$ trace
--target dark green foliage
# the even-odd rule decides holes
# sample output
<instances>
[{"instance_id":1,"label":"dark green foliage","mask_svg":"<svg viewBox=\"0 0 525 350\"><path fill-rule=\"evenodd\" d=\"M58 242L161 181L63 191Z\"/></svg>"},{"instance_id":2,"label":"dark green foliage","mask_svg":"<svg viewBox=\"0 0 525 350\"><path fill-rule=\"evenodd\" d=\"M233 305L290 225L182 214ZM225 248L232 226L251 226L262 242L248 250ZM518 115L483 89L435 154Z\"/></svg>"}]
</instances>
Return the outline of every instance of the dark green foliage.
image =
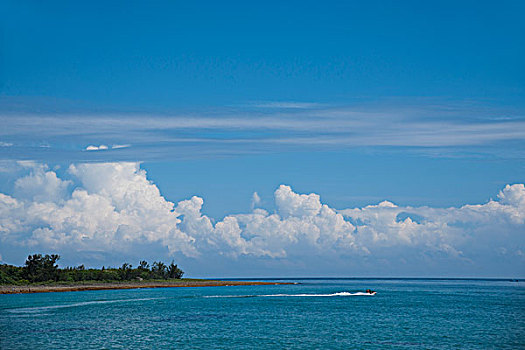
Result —
<instances>
[{"instance_id":1,"label":"dark green foliage","mask_svg":"<svg viewBox=\"0 0 525 350\"><path fill-rule=\"evenodd\" d=\"M140 261L139 264L138 269L143 270L149 270L149 265L146 260L145 262L144 260L142 261Z\"/></svg>"},{"instance_id":2,"label":"dark green foliage","mask_svg":"<svg viewBox=\"0 0 525 350\"><path fill-rule=\"evenodd\" d=\"M4 264L0 266L0 284L12 284L24 279L24 274L23 267L14 266L10 265Z\"/></svg>"},{"instance_id":3,"label":"dark green foliage","mask_svg":"<svg viewBox=\"0 0 525 350\"><path fill-rule=\"evenodd\" d=\"M170 265L168 267L168 277L171 278L179 279L183 277L184 272L180 269L178 267L176 264L175 265L173 260Z\"/></svg>"},{"instance_id":4,"label":"dark green foliage","mask_svg":"<svg viewBox=\"0 0 525 350\"><path fill-rule=\"evenodd\" d=\"M132 265L127 263L124 263L118 270L119 278L122 280L130 280L134 278L134 272L132 269Z\"/></svg>"},{"instance_id":5,"label":"dark green foliage","mask_svg":"<svg viewBox=\"0 0 525 350\"><path fill-rule=\"evenodd\" d=\"M168 277L167 267L164 263L160 262L154 262L152 265L151 271L153 275L153 278L160 279L167 279Z\"/></svg>"},{"instance_id":6,"label":"dark green foliage","mask_svg":"<svg viewBox=\"0 0 525 350\"><path fill-rule=\"evenodd\" d=\"M94 281L125 281L140 280L163 279L181 279L184 273L173 261L169 266L159 261L154 262L151 267L146 261L140 261L138 267L134 268L130 263L124 263L120 268L114 268L88 269L83 265L75 267L58 268L56 264L60 257L57 255L48 255L34 254L26 260L25 266L21 267L4 264L0 265L0 284L4 285L15 284L23 284L39 282L71 282Z\"/></svg>"},{"instance_id":7,"label":"dark green foliage","mask_svg":"<svg viewBox=\"0 0 525 350\"><path fill-rule=\"evenodd\" d=\"M42 254L29 255L25 263L24 270L24 277L31 282L40 282L53 280L54 281L58 281L58 267L56 264L60 257L55 254L42 256Z\"/></svg>"},{"instance_id":8,"label":"dark green foliage","mask_svg":"<svg viewBox=\"0 0 525 350\"><path fill-rule=\"evenodd\" d=\"M15 279L11 278L8 273L7 273L2 270L4 269L0 270L0 285L6 285L15 284Z\"/></svg>"}]
</instances>

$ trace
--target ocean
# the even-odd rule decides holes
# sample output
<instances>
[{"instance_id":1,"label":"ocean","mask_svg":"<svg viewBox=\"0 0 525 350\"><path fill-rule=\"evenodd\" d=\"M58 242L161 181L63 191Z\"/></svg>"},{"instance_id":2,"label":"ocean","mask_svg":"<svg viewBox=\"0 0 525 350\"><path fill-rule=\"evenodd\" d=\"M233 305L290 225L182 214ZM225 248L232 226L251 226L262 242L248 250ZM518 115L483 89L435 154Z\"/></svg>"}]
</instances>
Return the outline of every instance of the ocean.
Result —
<instances>
[{"instance_id":1,"label":"ocean","mask_svg":"<svg viewBox=\"0 0 525 350\"><path fill-rule=\"evenodd\" d=\"M0 349L269 349L525 349L525 283L508 280L383 279L288 279L299 284L285 285L143 289L30 294L0 295ZM378 293L373 296L361 294L367 287Z\"/></svg>"}]
</instances>

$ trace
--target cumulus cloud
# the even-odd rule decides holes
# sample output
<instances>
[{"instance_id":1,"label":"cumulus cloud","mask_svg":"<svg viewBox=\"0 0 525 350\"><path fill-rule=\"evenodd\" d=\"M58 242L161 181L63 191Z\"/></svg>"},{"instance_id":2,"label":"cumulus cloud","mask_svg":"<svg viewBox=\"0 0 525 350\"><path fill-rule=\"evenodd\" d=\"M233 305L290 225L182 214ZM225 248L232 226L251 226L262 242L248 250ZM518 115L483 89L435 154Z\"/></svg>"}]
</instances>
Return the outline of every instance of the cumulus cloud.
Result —
<instances>
[{"instance_id":1,"label":"cumulus cloud","mask_svg":"<svg viewBox=\"0 0 525 350\"><path fill-rule=\"evenodd\" d=\"M139 163L72 164L67 172L76 178L78 184L66 198L63 190L70 182L61 182L52 171L39 170L24 178L17 180L13 197L2 194L0 198L0 233L2 241L12 244L28 245L57 250L66 249L103 251L110 250L125 251L134 243L157 242L163 245L171 252L182 252L190 257L198 253L192 245L193 239L178 229L177 225L180 221L173 211L174 204L162 197L157 187L146 179L145 172L139 168Z\"/></svg>"},{"instance_id":2,"label":"cumulus cloud","mask_svg":"<svg viewBox=\"0 0 525 350\"><path fill-rule=\"evenodd\" d=\"M105 145L102 144L98 146L92 145L87 146L86 149L88 151L92 151L107 150L109 146Z\"/></svg>"},{"instance_id":3,"label":"cumulus cloud","mask_svg":"<svg viewBox=\"0 0 525 350\"><path fill-rule=\"evenodd\" d=\"M166 250L170 255L183 256L204 262L214 256L232 260L246 258L301 262L314 258L339 264L354 264L374 259L382 264L404 263L425 266L444 261L466 266L486 266L493 258L523 267L525 262L523 242L525 231L525 188L523 184L506 185L495 199L484 204L466 205L456 208L402 207L386 201L360 208L337 210L323 203L318 194L298 194L288 185L281 185L274 193L275 211L260 209L260 198L255 192L252 199L254 209L249 213L228 215L218 222L202 213L203 199L196 196L175 204L165 199L157 186L150 181L139 163L124 163L71 164L65 175L70 179L64 179L44 165L27 162L22 164L30 173L16 180L12 195L0 193L0 229L1 253L5 255L11 247L28 247L61 252L97 251L102 254L116 252L124 256L144 245Z\"/></svg>"},{"instance_id":4,"label":"cumulus cloud","mask_svg":"<svg viewBox=\"0 0 525 350\"><path fill-rule=\"evenodd\" d=\"M71 185L71 181L59 179L56 173L48 170L47 166L35 164L27 163L24 166L31 168L31 173L28 175L20 178L15 181L14 195L18 198L28 200L35 202L43 202L47 201L56 203L64 200L68 191L68 187Z\"/></svg>"}]
</instances>

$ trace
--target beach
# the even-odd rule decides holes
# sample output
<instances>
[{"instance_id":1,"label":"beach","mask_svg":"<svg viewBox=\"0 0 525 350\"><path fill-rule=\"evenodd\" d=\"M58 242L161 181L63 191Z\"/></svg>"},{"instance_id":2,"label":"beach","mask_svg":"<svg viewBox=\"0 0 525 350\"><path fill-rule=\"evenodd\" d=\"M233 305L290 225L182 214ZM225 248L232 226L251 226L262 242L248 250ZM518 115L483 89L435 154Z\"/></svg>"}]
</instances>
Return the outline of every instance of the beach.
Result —
<instances>
[{"instance_id":1,"label":"beach","mask_svg":"<svg viewBox=\"0 0 525 350\"><path fill-rule=\"evenodd\" d=\"M288 283L248 281L234 281L212 280L201 280L183 279L181 280L157 281L128 281L120 283L116 282L99 283L93 282L84 283L66 284L32 285L0 285L0 294L13 294L36 293L82 291L97 290L130 289L151 288L191 287L204 287L227 286L245 286L268 285L290 284Z\"/></svg>"}]
</instances>

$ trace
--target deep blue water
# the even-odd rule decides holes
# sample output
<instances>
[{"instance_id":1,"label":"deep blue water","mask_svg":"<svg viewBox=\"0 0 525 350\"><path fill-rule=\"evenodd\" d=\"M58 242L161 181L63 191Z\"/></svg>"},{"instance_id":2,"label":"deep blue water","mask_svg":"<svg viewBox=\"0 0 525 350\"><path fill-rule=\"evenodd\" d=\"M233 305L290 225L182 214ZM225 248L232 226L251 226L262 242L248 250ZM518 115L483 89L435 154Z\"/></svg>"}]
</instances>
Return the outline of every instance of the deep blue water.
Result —
<instances>
[{"instance_id":1,"label":"deep blue water","mask_svg":"<svg viewBox=\"0 0 525 350\"><path fill-rule=\"evenodd\" d=\"M417 280L345 279L315 280L296 280L297 285L226 287L171 288L6 295L0 295L0 349L67 349L136 348L159 349L163 348L220 349L419 349L525 349L525 282L474 280ZM379 292L374 296L348 295L370 288Z\"/></svg>"}]
</instances>

